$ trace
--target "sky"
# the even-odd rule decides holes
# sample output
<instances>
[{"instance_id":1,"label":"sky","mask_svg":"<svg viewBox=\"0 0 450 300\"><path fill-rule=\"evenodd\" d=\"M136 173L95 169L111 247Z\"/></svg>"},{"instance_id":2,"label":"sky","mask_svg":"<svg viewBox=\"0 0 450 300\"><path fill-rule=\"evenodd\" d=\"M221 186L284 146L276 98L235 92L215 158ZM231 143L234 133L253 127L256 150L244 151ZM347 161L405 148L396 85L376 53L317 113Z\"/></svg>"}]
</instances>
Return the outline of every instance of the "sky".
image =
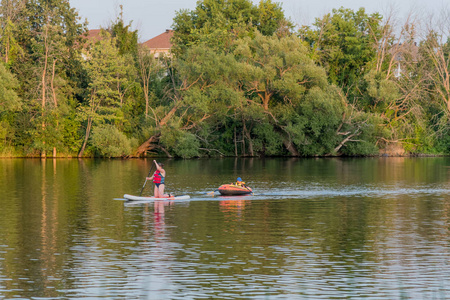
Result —
<instances>
[{"instance_id":1,"label":"sky","mask_svg":"<svg viewBox=\"0 0 450 300\"><path fill-rule=\"evenodd\" d=\"M101 27L106 27L118 17L120 11L119 6L123 5L123 19L127 25L132 21L131 26L133 30L138 29L140 42L144 42L162 33L167 29L171 29L175 13L183 9L193 10L196 6L197 0L69 0L71 6L78 10L82 20L87 19L89 24L89 29L97 29ZM393 9L400 15L405 15L411 11L424 16L433 13L437 13L444 8L450 8L449 0L283 0L273 0L273 2L280 3L286 16L297 25L309 25L315 18L320 17L329 12L334 8L342 7L357 10L361 7L365 8L367 13L379 12L383 15L387 15L387 12ZM253 0L255 4L260 0Z\"/></svg>"}]
</instances>

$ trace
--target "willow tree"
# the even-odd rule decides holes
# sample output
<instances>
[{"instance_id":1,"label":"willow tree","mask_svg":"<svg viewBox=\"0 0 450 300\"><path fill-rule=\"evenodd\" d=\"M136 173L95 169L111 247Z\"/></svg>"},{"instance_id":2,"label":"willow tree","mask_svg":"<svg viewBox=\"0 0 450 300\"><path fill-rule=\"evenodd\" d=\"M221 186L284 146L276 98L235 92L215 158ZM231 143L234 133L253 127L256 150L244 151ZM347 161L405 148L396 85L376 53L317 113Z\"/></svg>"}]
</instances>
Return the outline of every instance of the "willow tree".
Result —
<instances>
[{"instance_id":1,"label":"willow tree","mask_svg":"<svg viewBox=\"0 0 450 300\"><path fill-rule=\"evenodd\" d=\"M252 37L237 40L233 46L234 52L220 51L205 44L191 47L183 58L176 61L177 78L178 82L177 97L171 106L172 115L166 114L152 142L160 142L177 154L181 152L180 145L185 144L184 148L197 147L196 156L206 152L227 155L273 155L288 154L296 156L305 155L321 155L342 153L342 148L355 141L362 132L367 131L364 126L367 122L363 118L357 119L355 114L350 114L340 90L328 83L324 69L318 66L310 59L308 50L296 36L265 36L255 30Z\"/></svg>"},{"instance_id":2,"label":"willow tree","mask_svg":"<svg viewBox=\"0 0 450 300\"><path fill-rule=\"evenodd\" d=\"M328 84L325 70L317 65L309 56L309 51L302 43L300 39L294 36L279 37L275 36L267 37L256 32L254 38L249 37L238 41L234 54L239 63L238 67L241 76L239 89L243 91L249 105L259 106L261 112L266 115L265 122L259 122L253 134L256 141L260 140L259 133L266 135L271 132L279 135L286 150L292 155L322 155L339 153L344 144L356 141L366 121L361 119L356 121L355 115L350 114L350 108L340 90L333 86Z\"/></svg>"},{"instance_id":3,"label":"willow tree","mask_svg":"<svg viewBox=\"0 0 450 300\"><path fill-rule=\"evenodd\" d=\"M166 97L152 103L159 104L153 108L153 113L151 125L147 129L149 137L138 149L136 154L141 155L148 151L156 150L163 151L170 156L170 149L174 155L186 157L199 156L201 148L206 151L215 151L208 147L208 141L200 142L209 134L205 132L207 125L206 120L221 118L227 109L223 103L228 103L234 92L227 84L235 75L236 71L233 56L215 52L206 46L194 46L189 49L183 59L175 59L168 67L168 74L171 81L171 88Z\"/></svg>"},{"instance_id":4,"label":"willow tree","mask_svg":"<svg viewBox=\"0 0 450 300\"><path fill-rule=\"evenodd\" d=\"M255 27L268 35L275 33L279 28L281 24L287 27L292 26L285 18L280 5L267 0L260 2L258 6L247 0L235 0L229 1L206 0L198 2L196 7L193 11L185 10L179 11L174 19L174 36L172 40L174 44L172 51L175 55L174 61L167 61L166 66L169 84L165 94L161 95L160 99L149 106L152 112L153 125L144 130L147 138L138 149L136 154L141 155L148 151L158 149L170 154L166 148L174 149L174 152L187 154L191 156L198 155L198 150L220 153L220 145L212 143L215 128L225 120L223 111L227 110L232 111L231 105L224 109L232 97L234 102L240 92L236 90L236 85L228 85L224 83L237 79L236 75L232 76L230 68L236 62L224 53L230 54L234 45L234 40L253 34ZM198 148L195 153L186 150L191 147ZM222 65L222 61L227 61L228 66Z\"/></svg>"}]
</instances>

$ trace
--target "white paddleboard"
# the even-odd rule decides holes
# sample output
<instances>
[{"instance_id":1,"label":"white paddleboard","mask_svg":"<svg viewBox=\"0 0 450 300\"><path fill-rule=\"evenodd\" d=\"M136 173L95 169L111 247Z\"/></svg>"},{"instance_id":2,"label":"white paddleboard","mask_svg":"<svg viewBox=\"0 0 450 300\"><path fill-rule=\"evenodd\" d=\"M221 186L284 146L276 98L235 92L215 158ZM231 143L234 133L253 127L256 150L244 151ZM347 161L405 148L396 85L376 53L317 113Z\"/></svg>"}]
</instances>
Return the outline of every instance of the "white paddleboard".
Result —
<instances>
[{"instance_id":1,"label":"white paddleboard","mask_svg":"<svg viewBox=\"0 0 450 300\"><path fill-rule=\"evenodd\" d=\"M170 201L175 200L186 200L190 199L190 196L188 195L181 195L172 197L162 198L148 197L131 195L127 194L124 194L123 198L127 200L166 200Z\"/></svg>"}]
</instances>

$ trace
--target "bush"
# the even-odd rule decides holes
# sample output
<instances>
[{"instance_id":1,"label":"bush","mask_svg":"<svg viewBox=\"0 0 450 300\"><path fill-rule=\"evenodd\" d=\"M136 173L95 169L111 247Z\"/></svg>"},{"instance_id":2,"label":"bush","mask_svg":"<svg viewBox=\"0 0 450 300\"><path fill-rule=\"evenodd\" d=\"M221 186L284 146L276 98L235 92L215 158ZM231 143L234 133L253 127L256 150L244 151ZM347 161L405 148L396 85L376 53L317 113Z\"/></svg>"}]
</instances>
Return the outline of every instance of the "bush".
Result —
<instances>
[{"instance_id":1,"label":"bush","mask_svg":"<svg viewBox=\"0 0 450 300\"><path fill-rule=\"evenodd\" d=\"M183 131L172 128L166 128L162 135L160 140L163 145L168 149L174 152L176 156L184 158L190 158L199 156L199 150L200 144L196 136L188 132Z\"/></svg>"},{"instance_id":2,"label":"bush","mask_svg":"<svg viewBox=\"0 0 450 300\"><path fill-rule=\"evenodd\" d=\"M199 149L200 145L198 140L194 135L189 133L185 133L179 138L178 142L174 148L174 150L177 156L179 156L183 158L189 158L198 157L199 155Z\"/></svg>"},{"instance_id":3,"label":"bush","mask_svg":"<svg viewBox=\"0 0 450 300\"><path fill-rule=\"evenodd\" d=\"M132 152L132 141L129 139L113 125L104 124L98 126L94 128L91 138L91 143L94 148L101 156L108 157L121 157L130 155Z\"/></svg>"}]
</instances>

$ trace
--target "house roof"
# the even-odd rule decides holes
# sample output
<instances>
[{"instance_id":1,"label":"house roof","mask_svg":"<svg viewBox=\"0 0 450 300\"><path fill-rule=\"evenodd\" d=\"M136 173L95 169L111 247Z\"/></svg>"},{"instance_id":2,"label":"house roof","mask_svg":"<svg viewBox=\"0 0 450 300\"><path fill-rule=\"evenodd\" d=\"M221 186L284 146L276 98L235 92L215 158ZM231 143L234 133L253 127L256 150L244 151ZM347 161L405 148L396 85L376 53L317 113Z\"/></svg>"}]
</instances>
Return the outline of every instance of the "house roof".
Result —
<instances>
[{"instance_id":1,"label":"house roof","mask_svg":"<svg viewBox=\"0 0 450 300\"><path fill-rule=\"evenodd\" d=\"M86 36L87 40L88 40L95 43L96 42L102 39L100 35L101 29L92 29L88 31Z\"/></svg>"},{"instance_id":2,"label":"house roof","mask_svg":"<svg viewBox=\"0 0 450 300\"><path fill-rule=\"evenodd\" d=\"M166 30L165 32L143 43L143 45L149 48L150 49L170 49L172 46L171 39L173 36L173 30Z\"/></svg>"},{"instance_id":3,"label":"house roof","mask_svg":"<svg viewBox=\"0 0 450 300\"><path fill-rule=\"evenodd\" d=\"M419 55L418 47L416 43L414 42L410 42L406 43L400 43L392 46L389 50L390 55L395 55L395 59L398 61L404 59L404 56L408 55L412 57L413 61L417 59Z\"/></svg>"}]
</instances>

